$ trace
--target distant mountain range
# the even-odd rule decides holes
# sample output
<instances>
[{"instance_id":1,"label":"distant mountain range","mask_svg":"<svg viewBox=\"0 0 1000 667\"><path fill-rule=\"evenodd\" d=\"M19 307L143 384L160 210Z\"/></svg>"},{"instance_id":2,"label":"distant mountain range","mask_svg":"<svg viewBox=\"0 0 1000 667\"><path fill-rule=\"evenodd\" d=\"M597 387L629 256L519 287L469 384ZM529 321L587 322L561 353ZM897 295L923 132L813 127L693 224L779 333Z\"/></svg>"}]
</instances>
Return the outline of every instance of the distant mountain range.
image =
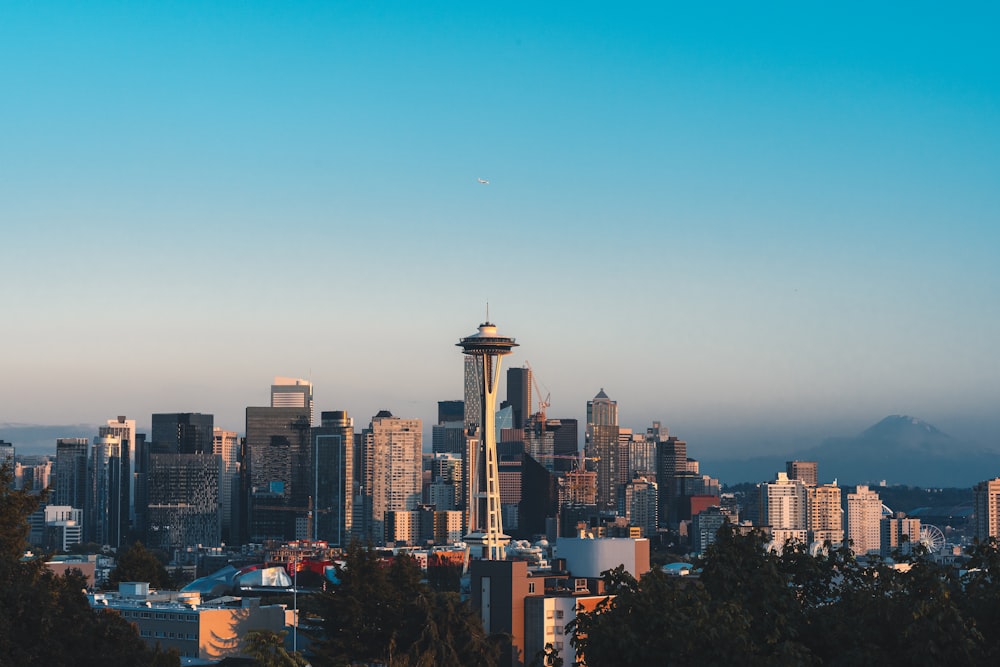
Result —
<instances>
[{"instance_id":1,"label":"distant mountain range","mask_svg":"<svg viewBox=\"0 0 1000 667\"><path fill-rule=\"evenodd\" d=\"M16 453L20 455L51 454L55 454L55 443L57 438L63 438L84 437L92 440L98 432L98 426L87 424L63 425L40 425L32 424L0 423L0 439L14 444Z\"/></svg>"},{"instance_id":2,"label":"distant mountain range","mask_svg":"<svg viewBox=\"0 0 1000 667\"><path fill-rule=\"evenodd\" d=\"M894 415L885 418L855 437L835 437L824 440L819 446L791 452L782 456L755 457L739 461L731 460L703 461L702 470L725 483L754 482L773 480L776 472L785 470L785 462L791 460L818 461L819 482L830 482L836 479L842 485L884 481L890 484L902 484L925 487L969 487L978 482L1000 475L1000 453L958 440L942 432L929 423L910 416Z\"/></svg>"}]
</instances>

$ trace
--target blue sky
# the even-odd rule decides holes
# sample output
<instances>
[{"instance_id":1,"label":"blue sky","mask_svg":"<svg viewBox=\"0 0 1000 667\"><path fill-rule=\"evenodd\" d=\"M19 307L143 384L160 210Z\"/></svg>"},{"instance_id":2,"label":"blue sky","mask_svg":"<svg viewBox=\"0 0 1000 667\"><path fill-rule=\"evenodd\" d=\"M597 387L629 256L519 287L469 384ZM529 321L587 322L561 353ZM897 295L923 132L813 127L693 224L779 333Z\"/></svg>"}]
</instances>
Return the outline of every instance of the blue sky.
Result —
<instances>
[{"instance_id":1,"label":"blue sky","mask_svg":"<svg viewBox=\"0 0 1000 667\"><path fill-rule=\"evenodd\" d=\"M889 413L913 414L950 431L996 442L1000 396L1000 47L994 36L998 10L985 2L952 9L928 2L899 6L715 3L706 7L593 3L105 3L12 2L0 7L0 286L4 335L0 356L0 422L88 423L125 413L147 423L151 412L211 411L220 425L241 430L244 406L265 404L273 375L312 377L320 410L347 409L363 424L380 408L431 421L437 400L461 397L461 357L453 342L476 329L489 300L492 320L522 344L511 363L529 361L552 398L552 413L583 418L585 402L602 387L619 403L623 425L640 428L660 418L696 452L738 451L750 442L855 433Z\"/></svg>"}]
</instances>

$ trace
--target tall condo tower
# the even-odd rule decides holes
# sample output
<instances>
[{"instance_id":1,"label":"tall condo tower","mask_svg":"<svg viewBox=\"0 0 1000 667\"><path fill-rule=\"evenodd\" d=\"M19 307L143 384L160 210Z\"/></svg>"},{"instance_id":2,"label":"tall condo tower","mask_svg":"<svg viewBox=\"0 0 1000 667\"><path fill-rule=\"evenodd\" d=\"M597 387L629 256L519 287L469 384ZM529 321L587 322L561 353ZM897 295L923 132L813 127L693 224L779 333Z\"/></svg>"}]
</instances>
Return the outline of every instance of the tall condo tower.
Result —
<instances>
[{"instance_id":1,"label":"tall condo tower","mask_svg":"<svg viewBox=\"0 0 1000 667\"><path fill-rule=\"evenodd\" d=\"M478 421L478 440L469 448L470 498L468 533L465 540L474 556L484 560L504 560L506 546L510 538L503 533L496 441L495 415L501 360L502 356L510 354L517 345L514 338L499 336L495 325L487 321L479 325L478 332L461 339L458 344L469 359L475 362L479 381L478 395L482 412Z\"/></svg>"}]
</instances>

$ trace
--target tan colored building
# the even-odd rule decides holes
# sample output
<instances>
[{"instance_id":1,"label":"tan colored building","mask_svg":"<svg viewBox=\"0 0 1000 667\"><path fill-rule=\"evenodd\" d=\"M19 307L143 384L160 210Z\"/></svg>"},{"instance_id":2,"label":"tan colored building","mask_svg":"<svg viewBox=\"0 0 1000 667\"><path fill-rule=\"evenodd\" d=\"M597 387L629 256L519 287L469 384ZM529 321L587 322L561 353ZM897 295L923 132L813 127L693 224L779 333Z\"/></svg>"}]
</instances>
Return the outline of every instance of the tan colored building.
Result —
<instances>
[{"instance_id":1,"label":"tan colored building","mask_svg":"<svg viewBox=\"0 0 1000 667\"><path fill-rule=\"evenodd\" d=\"M974 488L975 500L975 537L983 543L991 537L1000 538L1000 477L978 483Z\"/></svg>"},{"instance_id":2,"label":"tan colored building","mask_svg":"<svg viewBox=\"0 0 1000 667\"><path fill-rule=\"evenodd\" d=\"M855 492L847 494L846 530L848 539L851 543L851 549L855 555L864 555L870 553L880 553L881 547L881 540L880 523L882 516L882 503L877 493L865 485L858 485Z\"/></svg>"},{"instance_id":3,"label":"tan colored building","mask_svg":"<svg viewBox=\"0 0 1000 667\"><path fill-rule=\"evenodd\" d=\"M822 545L828 542L835 547L842 544L844 539L842 497L842 493L840 487L834 484L826 484L817 486L807 487L808 515L808 528L810 541Z\"/></svg>"},{"instance_id":4,"label":"tan colored building","mask_svg":"<svg viewBox=\"0 0 1000 667\"><path fill-rule=\"evenodd\" d=\"M228 656L241 657L247 634L253 630L281 631L285 628L286 611L284 605L261 605L259 598L240 598L226 597L204 603L197 592L151 592L147 583L141 582L120 583L118 593L96 593L88 595L91 606L95 611L107 610L119 614L124 620L137 626L141 638L152 646L159 644L163 649L175 648L184 659L219 660Z\"/></svg>"}]
</instances>

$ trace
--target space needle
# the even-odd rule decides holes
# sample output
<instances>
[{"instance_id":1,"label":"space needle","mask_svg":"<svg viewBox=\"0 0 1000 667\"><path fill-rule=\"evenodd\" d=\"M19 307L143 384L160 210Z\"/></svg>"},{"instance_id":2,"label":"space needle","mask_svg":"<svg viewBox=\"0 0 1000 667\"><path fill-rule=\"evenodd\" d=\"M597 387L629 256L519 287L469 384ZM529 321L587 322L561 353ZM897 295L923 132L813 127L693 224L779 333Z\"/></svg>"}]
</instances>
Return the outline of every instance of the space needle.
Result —
<instances>
[{"instance_id":1,"label":"space needle","mask_svg":"<svg viewBox=\"0 0 1000 667\"><path fill-rule=\"evenodd\" d=\"M480 417L478 439L467 449L470 459L466 468L469 472L470 484L468 515L468 533L465 538L471 557L483 560L504 560L506 547L511 538L503 533L501 510L495 422L496 402L502 356L508 355L517 344L514 338L497 335L497 326L489 322L487 316L487 321L479 325L477 332L460 340L457 345L463 348L463 354L474 357L477 362L482 413Z\"/></svg>"}]
</instances>

